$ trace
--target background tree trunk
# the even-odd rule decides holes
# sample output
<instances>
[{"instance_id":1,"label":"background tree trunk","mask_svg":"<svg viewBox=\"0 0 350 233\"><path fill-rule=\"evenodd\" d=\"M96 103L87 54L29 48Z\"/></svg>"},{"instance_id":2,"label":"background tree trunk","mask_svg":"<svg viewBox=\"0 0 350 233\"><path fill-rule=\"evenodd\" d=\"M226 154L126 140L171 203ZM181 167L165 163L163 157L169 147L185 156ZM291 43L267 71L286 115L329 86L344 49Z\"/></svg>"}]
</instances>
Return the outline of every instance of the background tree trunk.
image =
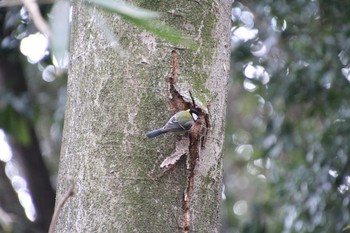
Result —
<instances>
[{"instance_id":1,"label":"background tree trunk","mask_svg":"<svg viewBox=\"0 0 350 233\"><path fill-rule=\"evenodd\" d=\"M11 53L5 45L0 54L0 84L1 88L0 92L4 98L3 105L1 111L7 112L1 114L0 127L5 130L13 153L13 159L17 164L20 171L20 175L25 178L35 208L36 214L35 225L42 232L47 232L51 219L54 207L55 199L55 194L50 182L49 174L44 162L39 146L39 142L34 127L34 103L31 98L32 96L26 82L24 69L20 61L20 54L19 49L13 49L17 52ZM7 25L5 20L8 16L7 7L0 9L0 38L7 38L11 34L13 29L11 24ZM28 101L23 104L23 107L16 109L13 105L6 103L10 95L12 99L19 98L24 98ZM10 197L13 193L9 190L7 195ZM7 97L5 97L3 93L7 93ZM2 191L2 196L6 196Z\"/></svg>"},{"instance_id":2,"label":"background tree trunk","mask_svg":"<svg viewBox=\"0 0 350 233\"><path fill-rule=\"evenodd\" d=\"M37 229L33 223L28 220L25 214L24 210L19 201L18 196L13 187L5 172L5 162L0 161L0 194L1 192L0 199L0 216L2 220L0 227L0 232L8 232L8 228L9 229L20 229L27 233L36 232L42 232ZM9 226L3 226L6 224L3 222L10 222Z\"/></svg>"},{"instance_id":3,"label":"background tree trunk","mask_svg":"<svg viewBox=\"0 0 350 233\"><path fill-rule=\"evenodd\" d=\"M68 94L63 141L58 180L57 201L61 199L73 179L76 185L76 195L67 202L60 215L55 232L188 232L184 227L184 192L188 192L189 177L193 178L189 207L190 213L189 232L217 232L221 223L219 218L222 184L222 150L224 134L225 103L230 51L230 1L226 0L214 2L186 1L144 1L137 2L141 7L165 13L162 18L169 24L193 36L198 45L197 50L179 49L121 20L118 16L92 8L88 9L81 1L75 1L73 6L72 49L71 65L68 83ZM180 94L187 94L189 89L198 102L208 107L210 126L205 145L199 152L199 158L193 160L195 165L191 174L183 158L169 171L165 173L159 166L164 159L174 151L177 135L166 134L152 140L145 138L145 133L164 124L172 114L168 79L172 76L173 66L172 51L176 51L179 72L176 87ZM111 25L119 40L121 47L115 48L101 29L100 17L96 17L96 11ZM196 141L192 137L191 144Z\"/></svg>"}]
</instances>

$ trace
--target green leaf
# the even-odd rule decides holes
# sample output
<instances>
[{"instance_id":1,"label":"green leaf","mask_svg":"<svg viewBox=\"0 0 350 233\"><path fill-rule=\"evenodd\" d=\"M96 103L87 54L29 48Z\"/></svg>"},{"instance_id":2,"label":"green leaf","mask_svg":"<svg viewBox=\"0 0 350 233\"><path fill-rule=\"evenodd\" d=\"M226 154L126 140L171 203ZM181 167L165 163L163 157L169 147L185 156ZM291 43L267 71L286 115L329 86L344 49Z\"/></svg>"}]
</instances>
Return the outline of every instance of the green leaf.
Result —
<instances>
[{"instance_id":1,"label":"green leaf","mask_svg":"<svg viewBox=\"0 0 350 233\"><path fill-rule=\"evenodd\" d=\"M105 9L116 13L122 16L126 16L131 17L135 19L149 19L158 17L160 15L156 12L130 5L120 1L102 0L87 0L87 3L93 4L97 6L99 6Z\"/></svg>"},{"instance_id":2,"label":"green leaf","mask_svg":"<svg viewBox=\"0 0 350 233\"><path fill-rule=\"evenodd\" d=\"M349 230L350 228L350 224L348 225L344 228L343 227L343 231Z\"/></svg>"},{"instance_id":3,"label":"green leaf","mask_svg":"<svg viewBox=\"0 0 350 233\"><path fill-rule=\"evenodd\" d=\"M29 130L27 123L24 119L20 118L18 118L17 126L16 131L14 136L16 137L19 142L23 145L28 145L31 141Z\"/></svg>"},{"instance_id":4,"label":"green leaf","mask_svg":"<svg viewBox=\"0 0 350 233\"><path fill-rule=\"evenodd\" d=\"M50 15L51 15L50 19L50 23L51 29L53 36L51 37L52 59L55 67L62 68L68 68L68 55L69 43L70 27L69 16L70 2L66 0L62 0L60 1L56 1L53 6Z\"/></svg>"},{"instance_id":5,"label":"green leaf","mask_svg":"<svg viewBox=\"0 0 350 233\"><path fill-rule=\"evenodd\" d=\"M31 141L28 123L24 116L19 114L11 107L13 106L7 106L3 109L1 109L0 114L0 128L4 130L7 134L13 137L19 141L22 145L28 145Z\"/></svg>"},{"instance_id":6,"label":"green leaf","mask_svg":"<svg viewBox=\"0 0 350 233\"><path fill-rule=\"evenodd\" d=\"M102 0L87 0L87 4L93 4L106 10L114 12L120 15L124 20L137 26L147 31L152 33L160 38L164 39L172 43L177 44L181 44L194 50L197 46L194 42L192 38L186 37L179 31L163 23L155 18L159 16L159 13L148 10L134 6L130 5L120 1Z\"/></svg>"},{"instance_id":7,"label":"green leaf","mask_svg":"<svg viewBox=\"0 0 350 233\"><path fill-rule=\"evenodd\" d=\"M182 33L175 29L157 20L142 20L126 16L122 17L127 21L136 25L155 35L172 43L177 44L183 44L183 45L191 47L193 49L197 48L196 47L193 40L190 38L186 38Z\"/></svg>"}]
</instances>

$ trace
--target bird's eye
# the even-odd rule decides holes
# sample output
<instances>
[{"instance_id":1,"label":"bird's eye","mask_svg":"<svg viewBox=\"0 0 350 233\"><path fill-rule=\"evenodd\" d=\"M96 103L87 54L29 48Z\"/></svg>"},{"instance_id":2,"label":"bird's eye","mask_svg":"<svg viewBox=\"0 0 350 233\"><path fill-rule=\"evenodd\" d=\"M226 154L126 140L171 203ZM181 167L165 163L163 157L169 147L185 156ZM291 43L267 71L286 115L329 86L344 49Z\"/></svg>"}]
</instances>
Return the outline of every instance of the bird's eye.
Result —
<instances>
[{"instance_id":1,"label":"bird's eye","mask_svg":"<svg viewBox=\"0 0 350 233\"><path fill-rule=\"evenodd\" d=\"M196 114L192 114L192 117L195 122L198 118L198 115Z\"/></svg>"}]
</instances>

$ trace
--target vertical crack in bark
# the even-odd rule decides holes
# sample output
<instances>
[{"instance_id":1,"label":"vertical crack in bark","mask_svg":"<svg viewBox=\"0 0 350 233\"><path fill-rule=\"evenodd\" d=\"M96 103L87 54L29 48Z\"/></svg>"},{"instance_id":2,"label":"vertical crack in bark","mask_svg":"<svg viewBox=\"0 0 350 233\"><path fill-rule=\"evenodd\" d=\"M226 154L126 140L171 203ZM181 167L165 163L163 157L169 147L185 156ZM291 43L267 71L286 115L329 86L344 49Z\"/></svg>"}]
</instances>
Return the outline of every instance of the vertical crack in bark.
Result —
<instances>
[{"instance_id":1,"label":"vertical crack in bark","mask_svg":"<svg viewBox=\"0 0 350 233\"><path fill-rule=\"evenodd\" d=\"M177 54L176 50L173 50L172 53L171 59L172 69L172 73L170 78L169 79L171 99L170 101L171 105L171 111L174 113L178 112L178 111L187 109L191 107L189 103L185 102L183 98L180 93L176 90L175 84L176 84L179 71L179 66L178 61Z\"/></svg>"},{"instance_id":2,"label":"vertical crack in bark","mask_svg":"<svg viewBox=\"0 0 350 233\"><path fill-rule=\"evenodd\" d=\"M207 117L204 113L200 112L201 117L197 121L195 125L191 128L189 136L190 143L189 144L189 154L187 158L187 186L183 198L183 202L182 207L183 211L182 222L182 233L186 233L190 232L191 224L191 217L190 213L191 209L191 203L194 186L195 170L200 153L200 149L204 144L203 142L206 138L207 127L206 129L207 121Z\"/></svg>"},{"instance_id":3,"label":"vertical crack in bark","mask_svg":"<svg viewBox=\"0 0 350 233\"><path fill-rule=\"evenodd\" d=\"M191 209L191 201L194 188L195 167L198 160L201 146L203 146L206 138L206 132L210 125L209 122L209 115L204 113L201 109L196 108L196 104L191 92L189 91L192 102L193 103L189 103L184 100L182 95L177 91L175 85L177 81L179 70L178 56L176 51L173 49L171 59L172 69L172 73L169 79L171 99L170 101L171 105L171 110L174 112L190 108L190 107L195 108L198 110L200 117L192 127L189 134L189 154L187 158L187 185L183 197L182 208L183 212L181 220L181 231L184 233L188 233L191 228L191 217L190 213Z\"/></svg>"},{"instance_id":4,"label":"vertical crack in bark","mask_svg":"<svg viewBox=\"0 0 350 233\"><path fill-rule=\"evenodd\" d=\"M174 85L175 84L177 80L177 76L179 69L179 67L177 59L177 54L176 50L173 50L172 53L172 59L171 59L173 71L172 69L172 75L170 79L170 84Z\"/></svg>"},{"instance_id":5,"label":"vertical crack in bark","mask_svg":"<svg viewBox=\"0 0 350 233\"><path fill-rule=\"evenodd\" d=\"M183 233L187 233L190 231L191 223L191 218L190 214L191 206L191 201L194 187L194 183L195 169L197 161L199 157L200 139L197 133L199 131L195 131L191 132L189 137L190 141L189 150L189 155L187 161L187 185L183 198L183 203L182 207L183 211L182 222L182 231Z\"/></svg>"}]
</instances>

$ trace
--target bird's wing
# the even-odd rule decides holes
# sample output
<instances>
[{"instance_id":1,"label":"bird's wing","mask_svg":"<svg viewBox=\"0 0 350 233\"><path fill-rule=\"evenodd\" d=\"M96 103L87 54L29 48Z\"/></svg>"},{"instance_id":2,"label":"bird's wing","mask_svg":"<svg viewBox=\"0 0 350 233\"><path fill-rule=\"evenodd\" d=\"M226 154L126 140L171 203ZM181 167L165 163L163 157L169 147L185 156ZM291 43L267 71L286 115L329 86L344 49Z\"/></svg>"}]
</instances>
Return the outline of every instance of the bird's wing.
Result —
<instances>
[{"instance_id":1,"label":"bird's wing","mask_svg":"<svg viewBox=\"0 0 350 233\"><path fill-rule=\"evenodd\" d=\"M163 130L168 131L166 132L171 132L182 131L187 130L177 121L175 116L174 116L169 119L169 120L163 128Z\"/></svg>"}]
</instances>

